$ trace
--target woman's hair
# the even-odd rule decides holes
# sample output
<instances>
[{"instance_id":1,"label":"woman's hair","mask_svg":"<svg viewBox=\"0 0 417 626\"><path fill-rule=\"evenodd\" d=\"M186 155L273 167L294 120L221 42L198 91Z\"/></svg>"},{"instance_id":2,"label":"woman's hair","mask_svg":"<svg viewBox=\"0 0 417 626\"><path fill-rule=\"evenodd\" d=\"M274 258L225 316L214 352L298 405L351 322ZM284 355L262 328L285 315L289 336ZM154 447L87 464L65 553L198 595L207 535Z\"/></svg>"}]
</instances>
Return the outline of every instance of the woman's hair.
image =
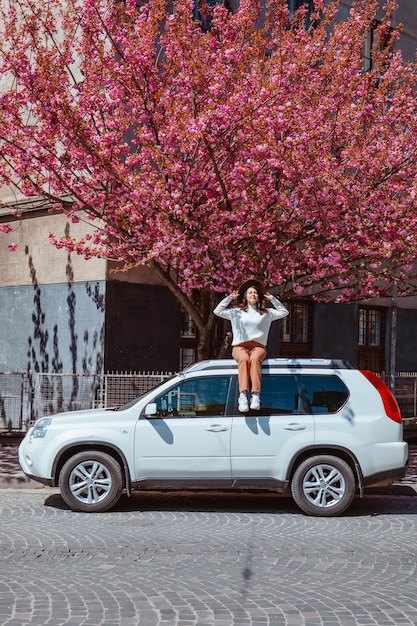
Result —
<instances>
[{"instance_id":1,"label":"woman's hair","mask_svg":"<svg viewBox=\"0 0 417 626\"><path fill-rule=\"evenodd\" d=\"M251 285L248 289L250 288L254 288L258 295L258 302L256 303L256 307L259 313L262 315L266 312L266 306L265 302L264 295L255 285ZM242 301L238 302L237 307L244 311L248 311L248 304L246 296L247 290L242 297Z\"/></svg>"}]
</instances>

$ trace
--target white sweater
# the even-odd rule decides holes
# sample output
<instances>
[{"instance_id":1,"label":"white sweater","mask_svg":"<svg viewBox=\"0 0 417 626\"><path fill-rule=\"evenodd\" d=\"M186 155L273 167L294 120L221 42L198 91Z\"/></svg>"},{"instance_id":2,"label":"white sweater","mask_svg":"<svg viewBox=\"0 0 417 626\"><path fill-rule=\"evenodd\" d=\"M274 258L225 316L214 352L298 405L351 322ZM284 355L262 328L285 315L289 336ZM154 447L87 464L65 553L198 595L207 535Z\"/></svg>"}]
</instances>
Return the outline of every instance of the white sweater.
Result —
<instances>
[{"instance_id":1,"label":"white sweater","mask_svg":"<svg viewBox=\"0 0 417 626\"><path fill-rule=\"evenodd\" d=\"M232 345L235 346L251 340L266 346L270 327L273 321L285 317L289 313L285 306L275 297L270 301L274 308L267 308L265 313L261 315L255 306L248 305L248 310L246 311L236 307L228 308L233 299L231 296L226 296L217 306L214 310L214 314L222 318L230 320L233 334Z\"/></svg>"}]
</instances>

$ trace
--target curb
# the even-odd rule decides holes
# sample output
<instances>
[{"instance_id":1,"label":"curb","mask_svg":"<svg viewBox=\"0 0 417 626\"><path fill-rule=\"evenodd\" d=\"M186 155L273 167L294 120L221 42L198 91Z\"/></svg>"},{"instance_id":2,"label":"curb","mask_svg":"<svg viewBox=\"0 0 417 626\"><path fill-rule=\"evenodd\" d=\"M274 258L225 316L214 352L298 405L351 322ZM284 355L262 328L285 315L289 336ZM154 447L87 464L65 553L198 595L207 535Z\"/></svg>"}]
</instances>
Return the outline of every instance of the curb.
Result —
<instances>
[{"instance_id":1,"label":"curb","mask_svg":"<svg viewBox=\"0 0 417 626\"><path fill-rule=\"evenodd\" d=\"M8 476L0 476L0 490L13 489L42 489L46 486L42 484L27 477L23 474L20 476L16 476L12 477Z\"/></svg>"},{"instance_id":2,"label":"curb","mask_svg":"<svg viewBox=\"0 0 417 626\"><path fill-rule=\"evenodd\" d=\"M417 496L417 484L415 483L401 482L403 483L394 483L390 485L383 487L372 487L365 490L365 496L381 495L385 496L408 497L413 497Z\"/></svg>"},{"instance_id":3,"label":"curb","mask_svg":"<svg viewBox=\"0 0 417 626\"><path fill-rule=\"evenodd\" d=\"M43 489L46 485L30 478L20 470L17 470L12 473L4 474L0 473L0 489Z\"/></svg>"}]
</instances>

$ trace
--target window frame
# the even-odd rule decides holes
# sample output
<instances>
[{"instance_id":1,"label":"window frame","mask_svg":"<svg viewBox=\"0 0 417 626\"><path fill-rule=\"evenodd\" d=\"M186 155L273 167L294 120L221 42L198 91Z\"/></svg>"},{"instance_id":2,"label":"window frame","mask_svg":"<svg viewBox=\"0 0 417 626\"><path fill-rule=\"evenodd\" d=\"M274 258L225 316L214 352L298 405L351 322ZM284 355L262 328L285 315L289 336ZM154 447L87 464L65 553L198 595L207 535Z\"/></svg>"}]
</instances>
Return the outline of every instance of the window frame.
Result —
<instances>
[{"instance_id":1,"label":"window frame","mask_svg":"<svg viewBox=\"0 0 417 626\"><path fill-rule=\"evenodd\" d=\"M280 320L280 328L279 332L280 342L280 355L291 357L311 357L313 348L314 314L314 304L310 301L295 300L290 302L285 302L285 305L289 311L289 315ZM298 323L300 319L299 310L302 309L301 314L303 318L302 322L303 326L300 335ZM285 339L285 333L289 337L289 341ZM297 341L300 336L305 340Z\"/></svg>"},{"instance_id":2,"label":"window frame","mask_svg":"<svg viewBox=\"0 0 417 626\"><path fill-rule=\"evenodd\" d=\"M386 349L387 335L387 311L385 307L377 307L364 305L360 305L358 309L357 335L358 365L359 369L367 369L379 373L385 370ZM372 323L370 316L377 313L379 314L378 328L379 338L378 343L369 341L368 338L372 333L369 328ZM361 323L365 326L361 333ZM366 321L362 322L364 316Z\"/></svg>"},{"instance_id":3,"label":"window frame","mask_svg":"<svg viewBox=\"0 0 417 626\"><path fill-rule=\"evenodd\" d=\"M374 68L374 52L376 48L380 52L391 46L389 43L389 37L382 41L377 32L377 28L383 23L375 18L367 31L364 38L362 55L363 61L363 71L366 73L371 72ZM390 35L393 30L391 26L388 31Z\"/></svg>"},{"instance_id":4,"label":"window frame","mask_svg":"<svg viewBox=\"0 0 417 626\"><path fill-rule=\"evenodd\" d=\"M381 307L359 306L358 313L358 346L362 347L377 348L383 347L385 336L385 309ZM375 339L370 338L375 334ZM364 323L362 321L364 317Z\"/></svg>"}]
</instances>

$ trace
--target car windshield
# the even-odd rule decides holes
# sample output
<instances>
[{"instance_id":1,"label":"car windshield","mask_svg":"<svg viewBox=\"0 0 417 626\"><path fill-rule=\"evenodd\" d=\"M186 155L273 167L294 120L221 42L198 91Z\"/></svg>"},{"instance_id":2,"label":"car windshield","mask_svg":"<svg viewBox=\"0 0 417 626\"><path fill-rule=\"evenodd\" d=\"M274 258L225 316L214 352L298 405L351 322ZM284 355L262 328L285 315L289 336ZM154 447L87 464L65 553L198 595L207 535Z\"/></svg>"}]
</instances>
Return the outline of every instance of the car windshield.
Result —
<instances>
[{"instance_id":1,"label":"car windshield","mask_svg":"<svg viewBox=\"0 0 417 626\"><path fill-rule=\"evenodd\" d=\"M142 398L156 389L161 386L161 381L160 381L151 387L143 393L138 396L137 396L125 404L121 406L117 407L114 407L113 410L117 411L121 411L126 410L132 407ZM163 383L167 382L172 379L177 375L175 374L174 374L163 381Z\"/></svg>"}]
</instances>

